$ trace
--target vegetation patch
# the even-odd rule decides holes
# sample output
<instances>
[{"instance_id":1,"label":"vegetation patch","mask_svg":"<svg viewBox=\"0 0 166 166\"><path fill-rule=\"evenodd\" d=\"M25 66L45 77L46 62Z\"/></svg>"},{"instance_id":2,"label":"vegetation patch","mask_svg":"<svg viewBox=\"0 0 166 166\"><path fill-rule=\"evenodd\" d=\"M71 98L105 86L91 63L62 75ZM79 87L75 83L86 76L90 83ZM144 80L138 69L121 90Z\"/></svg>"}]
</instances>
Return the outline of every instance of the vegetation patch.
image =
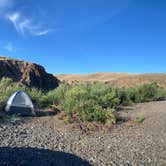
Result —
<instances>
[{"instance_id":1,"label":"vegetation patch","mask_svg":"<svg viewBox=\"0 0 166 166\"><path fill-rule=\"evenodd\" d=\"M4 115L2 118L3 122L9 122L7 123L17 124L23 121L23 118L21 116L14 114L16 115L7 116L9 115Z\"/></svg>"},{"instance_id":2,"label":"vegetation patch","mask_svg":"<svg viewBox=\"0 0 166 166\"><path fill-rule=\"evenodd\" d=\"M36 107L41 108L52 108L59 111L63 112L64 116L63 116L66 123L71 122L76 118L81 122L95 122L105 124L112 124L116 123L116 111L118 107L129 105L133 103L138 103L142 102L162 100L166 97L166 90L158 85L157 83L152 83L140 85L132 88L121 88L101 83L89 84L91 83L81 83L73 85L66 84L62 84L57 88L53 90L49 91L43 91L36 88L31 88L21 85L14 83L11 79L7 78L3 78L0 82L0 104L1 108L10 95L14 92L18 90L22 90L27 92L31 97ZM138 121L143 121L143 118L135 120Z\"/></svg>"},{"instance_id":3,"label":"vegetation patch","mask_svg":"<svg viewBox=\"0 0 166 166\"><path fill-rule=\"evenodd\" d=\"M145 119L145 117L137 117L133 120L133 124L134 123L138 124L143 122Z\"/></svg>"}]
</instances>

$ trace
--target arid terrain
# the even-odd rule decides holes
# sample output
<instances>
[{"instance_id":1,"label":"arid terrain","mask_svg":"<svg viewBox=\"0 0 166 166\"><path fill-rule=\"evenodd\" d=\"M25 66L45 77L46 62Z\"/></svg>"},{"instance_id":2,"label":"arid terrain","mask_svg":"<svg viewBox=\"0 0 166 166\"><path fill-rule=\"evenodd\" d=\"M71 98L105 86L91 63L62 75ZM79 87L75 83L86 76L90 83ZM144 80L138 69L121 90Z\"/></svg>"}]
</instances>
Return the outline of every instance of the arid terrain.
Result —
<instances>
[{"instance_id":1,"label":"arid terrain","mask_svg":"<svg viewBox=\"0 0 166 166\"><path fill-rule=\"evenodd\" d=\"M32 165L38 164L47 165L69 166L76 165L93 165L97 166L137 165L166 166L166 119L165 121L166 113L166 101L161 101L159 102L154 102L138 104L124 109L123 111L119 112L121 117L129 120L117 123L111 130L103 133L102 131L83 132L78 129L70 129L70 125L67 127L58 117L58 115L47 116L31 118L25 118L24 121L14 124L10 122L0 122L0 165L10 165L11 163L16 165L22 161L22 165L26 165L25 163ZM144 121L140 123L134 123L133 120L137 117L144 117ZM13 150L12 147L18 147ZM4 147L11 147L9 148L2 148Z\"/></svg>"},{"instance_id":2,"label":"arid terrain","mask_svg":"<svg viewBox=\"0 0 166 166\"><path fill-rule=\"evenodd\" d=\"M0 0L0 120L0 166L166 166L166 45L166 0L56 0Z\"/></svg>"},{"instance_id":3,"label":"arid terrain","mask_svg":"<svg viewBox=\"0 0 166 166\"><path fill-rule=\"evenodd\" d=\"M166 74L136 74L114 73L99 73L87 75L54 75L47 73L43 67L37 64L3 57L0 57L1 102L0 121L0 166L11 166L15 165L22 166L29 165L34 166L38 165L45 166L57 165L58 166L110 166L127 165L125 166L141 165L164 166L166 165L166 111L165 91L166 85ZM88 82L93 83L98 82L123 87L129 87L146 83L155 82L165 88L162 88L155 84L149 84L141 89L142 93L138 93L136 97L140 95L143 98L137 102L151 101L155 101L146 103L136 104L128 94L126 89L120 97L115 95L114 89L105 89L105 85L101 85L96 88L95 84L91 84L91 93L83 86L82 101L93 105L85 105L87 109L82 109L82 115L89 115L92 119L88 121L81 121L76 111L75 106L79 106L78 100L70 100L77 96L77 90L79 95L81 86L73 90L72 88L67 91L70 85L62 84L62 87L60 82L68 82L69 84L81 82ZM36 117L29 117L7 116L3 109L3 105L11 94L26 85L26 91L30 93L35 105L36 113ZM103 98L111 110L108 114L99 104ZM67 103L65 106L73 105L72 112L72 117L69 122L68 116L65 111L68 111L69 107L63 107L65 102ZM107 92L116 96L116 100L107 100L108 95ZM103 121L95 121L96 116L97 117L111 118ZM56 96L61 96L61 100L57 100L56 106L54 102ZM95 90L103 89L96 98ZM115 120L116 124L102 122L114 122L106 120ZM130 99L125 108L122 102L128 101ZM50 92L45 93L45 90L53 90L50 97ZM110 103L117 104L118 107L110 106ZM112 108L116 108L116 112L112 112ZM91 115L91 108L95 114ZM149 95L148 91L151 91L150 97ZM11 83L9 79L13 79ZM124 100L120 100L125 96ZM30 88L37 88L32 90ZM97 99L99 100L96 104Z\"/></svg>"},{"instance_id":4,"label":"arid terrain","mask_svg":"<svg viewBox=\"0 0 166 166\"><path fill-rule=\"evenodd\" d=\"M104 82L104 83L113 85L123 87L129 87L141 84L153 82L156 82L163 87L166 87L166 74L163 73L159 74L137 74L119 73L97 73L93 74L86 75L72 74L66 74L54 75L61 81L68 82L68 83L87 82Z\"/></svg>"},{"instance_id":5,"label":"arid terrain","mask_svg":"<svg viewBox=\"0 0 166 166\"><path fill-rule=\"evenodd\" d=\"M64 74L54 75L47 73L43 67L37 64L20 60L9 58L3 57L5 56L0 56L0 79L3 77L8 77L13 79L13 81L32 87L36 87L42 89L53 89L57 87L60 81L69 83L69 84L81 82L102 82L104 83L122 87L129 87L142 84L154 82L158 83L161 86L165 88L166 86L166 75L165 73L151 74L140 74L118 73L96 73L87 75L83 74L82 75L78 74Z\"/></svg>"}]
</instances>

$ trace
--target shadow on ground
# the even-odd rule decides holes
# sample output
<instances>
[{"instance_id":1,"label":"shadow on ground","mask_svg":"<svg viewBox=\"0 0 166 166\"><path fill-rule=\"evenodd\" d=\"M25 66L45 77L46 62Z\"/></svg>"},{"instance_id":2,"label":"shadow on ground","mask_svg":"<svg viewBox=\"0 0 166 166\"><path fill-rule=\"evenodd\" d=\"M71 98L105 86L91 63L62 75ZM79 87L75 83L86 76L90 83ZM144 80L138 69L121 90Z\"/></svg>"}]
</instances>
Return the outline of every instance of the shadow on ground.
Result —
<instances>
[{"instance_id":1,"label":"shadow on ground","mask_svg":"<svg viewBox=\"0 0 166 166\"><path fill-rule=\"evenodd\" d=\"M36 117L40 117L49 116L54 116L58 114L58 112L54 111L36 111Z\"/></svg>"},{"instance_id":2,"label":"shadow on ground","mask_svg":"<svg viewBox=\"0 0 166 166\"><path fill-rule=\"evenodd\" d=\"M59 110L54 111L52 110L46 110L48 111L42 110L36 110L35 113L36 115L35 116L29 115L30 116L25 116L17 114L8 114L4 111L1 111L0 109L0 120L5 119L10 119L12 117L21 117L19 118L24 117L40 117L53 116L57 115L59 112Z\"/></svg>"},{"instance_id":3,"label":"shadow on ground","mask_svg":"<svg viewBox=\"0 0 166 166\"><path fill-rule=\"evenodd\" d=\"M117 118L116 116L116 122L117 126L119 124L121 124L131 121L131 118L118 116Z\"/></svg>"},{"instance_id":4,"label":"shadow on ground","mask_svg":"<svg viewBox=\"0 0 166 166\"><path fill-rule=\"evenodd\" d=\"M4 147L0 147L0 166L91 166L90 163L72 154L67 153L63 152L47 150L35 148L18 148Z\"/></svg>"}]
</instances>

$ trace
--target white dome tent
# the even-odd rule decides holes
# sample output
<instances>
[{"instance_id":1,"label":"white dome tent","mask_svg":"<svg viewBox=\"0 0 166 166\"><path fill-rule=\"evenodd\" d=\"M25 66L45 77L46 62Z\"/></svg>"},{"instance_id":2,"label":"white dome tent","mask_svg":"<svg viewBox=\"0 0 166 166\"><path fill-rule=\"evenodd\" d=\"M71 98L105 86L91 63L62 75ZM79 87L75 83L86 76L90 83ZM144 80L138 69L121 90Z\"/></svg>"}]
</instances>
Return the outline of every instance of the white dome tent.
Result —
<instances>
[{"instance_id":1,"label":"white dome tent","mask_svg":"<svg viewBox=\"0 0 166 166\"><path fill-rule=\"evenodd\" d=\"M5 109L8 114L17 114L25 116L31 115L35 115L34 106L30 98L27 93L26 93L22 91L18 91L14 93L13 93L9 98L6 104L6 105Z\"/></svg>"}]
</instances>

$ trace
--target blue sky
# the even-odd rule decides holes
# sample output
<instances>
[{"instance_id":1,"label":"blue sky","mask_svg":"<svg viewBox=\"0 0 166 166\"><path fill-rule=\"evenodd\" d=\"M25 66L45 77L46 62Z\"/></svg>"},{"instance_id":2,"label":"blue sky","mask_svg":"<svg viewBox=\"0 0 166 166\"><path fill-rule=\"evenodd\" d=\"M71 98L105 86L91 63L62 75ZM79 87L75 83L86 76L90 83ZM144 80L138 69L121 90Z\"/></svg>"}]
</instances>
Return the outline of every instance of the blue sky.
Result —
<instances>
[{"instance_id":1,"label":"blue sky","mask_svg":"<svg viewBox=\"0 0 166 166\"><path fill-rule=\"evenodd\" d=\"M6 56L17 58L41 64L45 67L48 72L55 73L83 73L106 72L118 72L141 73L155 73L166 72L166 0L46 0L0 0L0 54Z\"/></svg>"}]
</instances>

